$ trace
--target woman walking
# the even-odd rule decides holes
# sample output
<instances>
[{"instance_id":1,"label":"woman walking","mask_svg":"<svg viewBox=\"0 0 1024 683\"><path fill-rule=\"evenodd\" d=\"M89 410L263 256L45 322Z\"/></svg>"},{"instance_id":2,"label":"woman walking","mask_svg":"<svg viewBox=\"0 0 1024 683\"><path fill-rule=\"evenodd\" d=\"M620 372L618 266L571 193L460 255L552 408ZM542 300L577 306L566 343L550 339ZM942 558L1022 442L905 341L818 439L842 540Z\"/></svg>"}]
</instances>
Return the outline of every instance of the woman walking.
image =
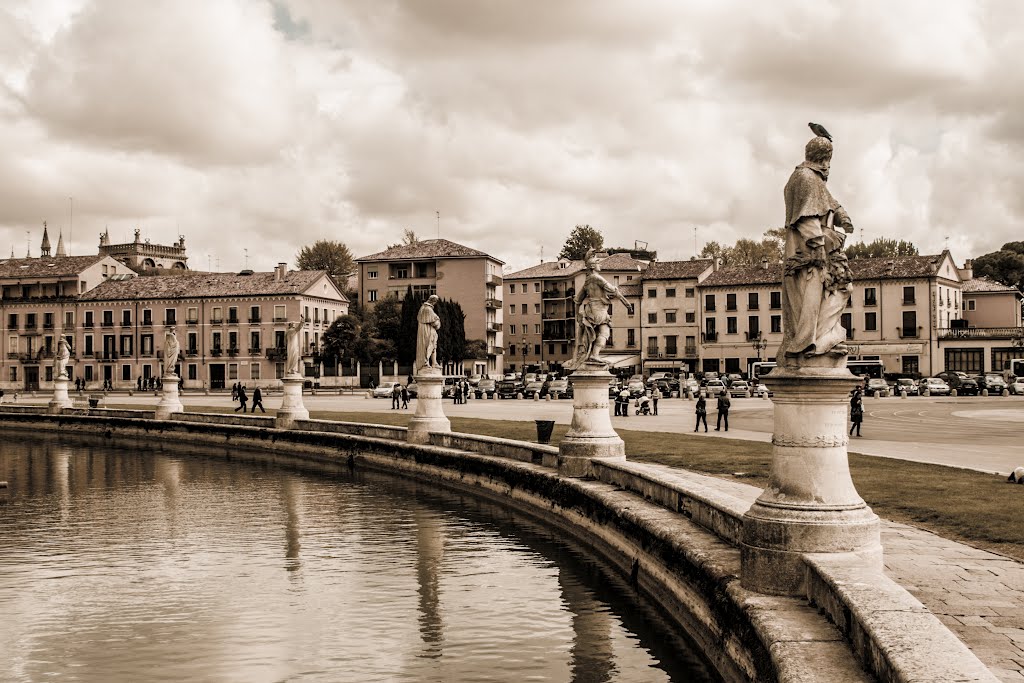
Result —
<instances>
[{"instance_id":1,"label":"woman walking","mask_svg":"<svg viewBox=\"0 0 1024 683\"><path fill-rule=\"evenodd\" d=\"M856 430L856 437L861 437L861 427L864 412L862 395L859 387L854 390L854 392L850 402L851 406L851 422L850 435L853 436Z\"/></svg>"},{"instance_id":2,"label":"woman walking","mask_svg":"<svg viewBox=\"0 0 1024 683\"><path fill-rule=\"evenodd\" d=\"M698 432L700 426L703 421L704 431L707 432L708 428L706 416L707 412L706 401L703 393L699 393L695 408L696 422L694 432Z\"/></svg>"}]
</instances>

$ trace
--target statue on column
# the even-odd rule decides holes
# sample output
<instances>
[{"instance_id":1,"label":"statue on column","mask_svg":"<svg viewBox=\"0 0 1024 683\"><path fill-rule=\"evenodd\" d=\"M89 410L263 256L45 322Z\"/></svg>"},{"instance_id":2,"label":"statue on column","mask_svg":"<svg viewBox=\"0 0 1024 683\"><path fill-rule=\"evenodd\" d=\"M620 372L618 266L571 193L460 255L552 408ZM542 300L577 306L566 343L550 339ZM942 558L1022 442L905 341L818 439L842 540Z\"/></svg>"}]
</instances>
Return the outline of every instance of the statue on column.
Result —
<instances>
[{"instance_id":1,"label":"statue on column","mask_svg":"<svg viewBox=\"0 0 1024 683\"><path fill-rule=\"evenodd\" d=\"M68 379L67 364L70 358L70 345L64 337L60 337L53 362L53 373L54 379Z\"/></svg>"},{"instance_id":2,"label":"statue on column","mask_svg":"<svg viewBox=\"0 0 1024 683\"><path fill-rule=\"evenodd\" d=\"M180 345L176 337L176 333L173 327L165 330L164 351L164 376L174 376L180 352Z\"/></svg>"},{"instance_id":3,"label":"statue on column","mask_svg":"<svg viewBox=\"0 0 1024 683\"><path fill-rule=\"evenodd\" d=\"M431 295L422 305L417 315L418 328L417 333L416 358L414 373L418 374L428 368L440 368L437 359L437 350L438 334L441 327L441 319L433 307L439 302L439 296Z\"/></svg>"},{"instance_id":4,"label":"statue on column","mask_svg":"<svg viewBox=\"0 0 1024 683\"><path fill-rule=\"evenodd\" d=\"M783 367L843 367L848 350L845 331L840 322L852 291L852 273L844 251L845 235L836 228L851 234L854 229L849 215L833 197L826 186L833 149L832 140L823 129L811 127L817 135L805 146L805 161L796 167L785 187L786 232L784 272L782 291L783 338L778 354L778 364Z\"/></svg>"},{"instance_id":5,"label":"statue on column","mask_svg":"<svg viewBox=\"0 0 1024 683\"><path fill-rule=\"evenodd\" d=\"M574 358L566 366L570 369L577 370L587 363L594 363L607 367L608 362L601 358L601 351L605 347L611 331L611 316L609 311L613 297L619 300L629 309L630 304L621 293L618 287L608 282L600 273L600 266L593 249L589 249L584 260L587 273L585 281L575 296L576 314L576 346Z\"/></svg>"},{"instance_id":6,"label":"statue on column","mask_svg":"<svg viewBox=\"0 0 1024 683\"><path fill-rule=\"evenodd\" d=\"M300 341L300 336L305 320L304 316L300 315L297 322L292 321L288 323L286 333L286 346L287 352L285 370L285 375L301 375L301 363L302 347Z\"/></svg>"}]
</instances>

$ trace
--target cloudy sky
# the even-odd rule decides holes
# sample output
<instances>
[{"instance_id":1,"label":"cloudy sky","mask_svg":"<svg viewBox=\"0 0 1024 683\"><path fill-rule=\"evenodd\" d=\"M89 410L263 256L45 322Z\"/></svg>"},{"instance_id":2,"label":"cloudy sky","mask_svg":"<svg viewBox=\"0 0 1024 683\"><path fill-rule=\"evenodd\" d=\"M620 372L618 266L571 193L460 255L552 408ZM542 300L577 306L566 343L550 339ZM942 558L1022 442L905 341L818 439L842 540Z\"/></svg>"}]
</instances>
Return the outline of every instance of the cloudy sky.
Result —
<instances>
[{"instance_id":1,"label":"cloudy sky","mask_svg":"<svg viewBox=\"0 0 1024 683\"><path fill-rule=\"evenodd\" d=\"M358 256L380 250L409 227L423 237L441 236L484 250L519 268L556 254L573 224L588 223L602 230L610 246L646 241L664 258L689 258L705 241L757 236L783 219L782 188L809 137L808 120L825 124L837 142L830 184L866 241L882 235L911 239L926 253L949 245L958 261L1022 237L1024 115L1024 4L1017 2L864 1L490 0L5 0L0 15L0 253L25 255L27 230L36 256L42 220L72 236L74 253L94 253L99 233L108 226L114 241L129 239L134 227L158 244L186 235L193 268L243 268L246 246L251 268L268 269L318 237L343 240Z\"/></svg>"}]
</instances>

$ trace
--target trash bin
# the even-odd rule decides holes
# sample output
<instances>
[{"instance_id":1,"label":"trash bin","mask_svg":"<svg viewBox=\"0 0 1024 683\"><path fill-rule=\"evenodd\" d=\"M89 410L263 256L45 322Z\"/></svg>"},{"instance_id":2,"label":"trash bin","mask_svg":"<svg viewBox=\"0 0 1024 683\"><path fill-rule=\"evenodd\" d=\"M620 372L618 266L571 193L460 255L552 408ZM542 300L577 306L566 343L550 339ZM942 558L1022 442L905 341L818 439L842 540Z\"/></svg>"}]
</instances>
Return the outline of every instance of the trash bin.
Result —
<instances>
[{"instance_id":1,"label":"trash bin","mask_svg":"<svg viewBox=\"0 0 1024 683\"><path fill-rule=\"evenodd\" d=\"M535 420L537 431L537 441L541 444L546 444L550 443L555 423L553 420Z\"/></svg>"},{"instance_id":2,"label":"trash bin","mask_svg":"<svg viewBox=\"0 0 1024 683\"><path fill-rule=\"evenodd\" d=\"M99 403L99 399L94 398L90 398L89 400L88 398L89 407L92 408L97 408Z\"/></svg>"}]
</instances>

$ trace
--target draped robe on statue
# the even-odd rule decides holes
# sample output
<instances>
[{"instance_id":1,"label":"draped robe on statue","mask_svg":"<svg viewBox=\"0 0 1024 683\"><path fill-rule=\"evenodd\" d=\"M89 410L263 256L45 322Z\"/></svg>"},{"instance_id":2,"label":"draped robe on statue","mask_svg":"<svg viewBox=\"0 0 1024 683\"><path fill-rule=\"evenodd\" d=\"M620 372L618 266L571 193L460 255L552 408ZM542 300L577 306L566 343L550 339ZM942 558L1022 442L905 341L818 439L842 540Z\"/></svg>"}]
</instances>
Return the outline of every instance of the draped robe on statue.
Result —
<instances>
[{"instance_id":1,"label":"draped robe on statue","mask_svg":"<svg viewBox=\"0 0 1024 683\"><path fill-rule=\"evenodd\" d=\"M428 367L432 368L437 366L436 353L438 334L441 324L440 318L430 303L423 303L417 315L418 328L415 369L417 373Z\"/></svg>"},{"instance_id":2,"label":"draped robe on statue","mask_svg":"<svg viewBox=\"0 0 1024 683\"><path fill-rule=\"evenodd\" d=\"M778 355L779 365L801 366L801 359L829 355L837 367L844 362L846 332L840 322L852 289L852 275L843 247L846 235L830 227L833 222L836 226L853 228L848 215L832 196L826 185L827 167L811 162L805 162L796 167L785 188L786 221L785 266L782 295L784 336Z\"/></svg>"}]
</instances>

